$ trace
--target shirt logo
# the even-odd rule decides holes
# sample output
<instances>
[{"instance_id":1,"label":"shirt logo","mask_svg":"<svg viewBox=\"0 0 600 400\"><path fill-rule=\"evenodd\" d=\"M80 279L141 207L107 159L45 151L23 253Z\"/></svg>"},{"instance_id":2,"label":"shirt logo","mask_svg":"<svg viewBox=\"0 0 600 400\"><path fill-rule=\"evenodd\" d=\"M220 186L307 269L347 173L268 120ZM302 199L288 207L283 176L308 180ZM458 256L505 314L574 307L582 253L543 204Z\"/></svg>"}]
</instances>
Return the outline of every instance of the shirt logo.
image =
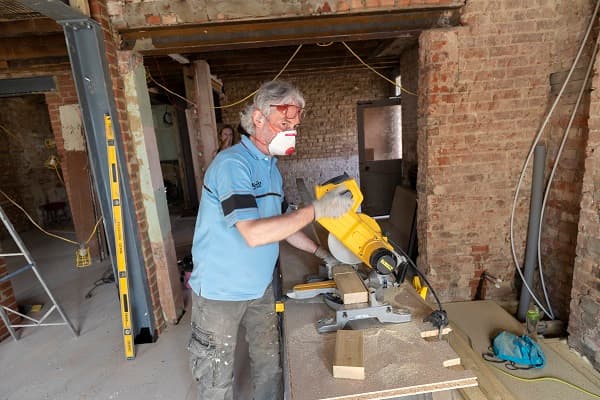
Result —
<instances>
[{"instance_id":1,"label":"shirt logo","mask_svg":"<svg viewBox=\"0 0 600 400\"><path fill-rule=\"evenodd\" d=\"M261 187L262 186L262 182L258 180L253 182L252 181L252 186L255 190Z\"/></svg>"}]
</instances>

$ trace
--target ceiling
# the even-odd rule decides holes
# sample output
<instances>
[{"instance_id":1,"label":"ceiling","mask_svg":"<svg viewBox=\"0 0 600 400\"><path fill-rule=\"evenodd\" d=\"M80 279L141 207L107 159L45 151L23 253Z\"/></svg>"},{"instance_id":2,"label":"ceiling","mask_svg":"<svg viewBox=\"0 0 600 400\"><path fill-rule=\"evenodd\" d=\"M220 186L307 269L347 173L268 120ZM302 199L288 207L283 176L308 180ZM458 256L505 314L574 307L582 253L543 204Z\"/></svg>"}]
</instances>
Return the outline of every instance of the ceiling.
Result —
<instances>
[{"instance_id":1,"label":"ceiling","mask_svg":"<svg viewBox=\"0 0 600 400\"><path fill-rule=\"evenodd\" d=\"M273 77L278 74L294 54L298 51L286 68L284 73L300 73L334 71L346 71L367 68L340 42L328 42L330 43L304 44L299 50L298 45L216 51L181 55L190 61L205 60L209 65L212 74L225 83L229 80L247 79L259 77ZM388 74L399 66L399 56L406 49L417 45L418 33L410 33L400 38L347 42L348 46L365 62L382 74ZM145 56L144 62L150 75L158 82L178 92L183 91L183 64L168 56Z\"/></svg>"},{"instance_id":2,"label":"ceiling","mask_svg":"<svg viewBox=\"0 0 600 400\"><path fill-rule=\"evenodd\" d=\"M342 43L347 44L363 61L382 74L390 76L399 65L399 56L405 49L417 46L420 29L436 21L437 13L419 11L411 14L401 13L377 16L352 16L325 21L313 20L314 27L309 29L306 20L283 21L305 36L285 36L278 25L284 22L244 22L238 27L226 25L210 25L208 29L209 35L203 39L197 37L199 26L167 27L156 30L134 30L122 32L123 47L134 46L137 41L150 37L154 46L150 49L142 52L147 70L155 80L177 92L184 94L183 64L167 55L173 53L183 56L188 61L204 60L208 62L212 75L225 83L229 80L274 77L295 54L284 73L298 73L353 70L366 68ZM0 61L0 68L24 70L68 67L69 61L64 36L61 26L13 0L0 0ZM344 35L336 30L355 29L353 34ZM333 40L326 43L319 40ZM313 32L306 37L306 32Z\"/></svg>"}]
</instances>

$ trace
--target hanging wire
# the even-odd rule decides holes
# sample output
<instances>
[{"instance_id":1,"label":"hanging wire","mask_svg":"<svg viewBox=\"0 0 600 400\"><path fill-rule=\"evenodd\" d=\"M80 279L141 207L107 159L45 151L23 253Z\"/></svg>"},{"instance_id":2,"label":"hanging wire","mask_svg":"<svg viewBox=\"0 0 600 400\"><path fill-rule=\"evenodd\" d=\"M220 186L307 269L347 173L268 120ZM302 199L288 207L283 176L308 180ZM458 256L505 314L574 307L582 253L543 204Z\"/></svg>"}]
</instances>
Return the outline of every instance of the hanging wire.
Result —
<instances>
[{"instance_id":1,"label":"hanging wire","mask_svg":"<svg viewBox=\"0 0 600 400\"><path fill-rule=\"evenodd\" d=\"M171 90L165 86L157 82L152 76L149 71L146 71L147 77L155 84L164 90L174 95L190 104L191 104L195 107L197 107L197 104L183 96L182 96Z\"/></svg>"},{"instance_id":2,"label":"hanging wire","mask_svg":"<svg viewBox=\"0 0 600 400\"><path fill-rule=\"evenodd\" d=\"M402 91L408 94L415 96L417 96L417 94L410 91L406 89L402 86L391 80L377 71L372 67L364 61L362 60L360 56L353 51L346 43L342 41L341 43L345 46L348 51L362 64L377 75L401 90Z\"/></svg>"},{"instance_id":3,"label":"hanging wire","mask_svg":"<svg viewBox=\"0 0 600 400\"><path fill-rule=\"evenodd\" d=\"M31 223L38 229L42 232L47 235L64 241L79 246L80 243L72 240L52 233L47 231L38 224L33 219L27 211L20 205L4 192L5 191L0 190L0 194L2 194L7 200L24 213ZM96 223L91 233L88 238L84 243L87 244L89 243L96 231L99 225L103 218L100 218Z\"/></svg>"},{"instance_id":4,"label":"hanging wire","mask_svg":"<svg viewBox=\"0 0 600 400\"><path fill-rule=\"evenodd\" d=\"M302 47L304 45L300 44L296 49L295 51L282 68L278 73L272 80L273 81L279 78L279 76L283 73ZM245 97L233 103L221 106L217 106L213 108L215 109L222 109L232 107L241 103L245 101L251 97L256 93L258 92L258 89L256 90Z\"/></svg>"}]
</instances>

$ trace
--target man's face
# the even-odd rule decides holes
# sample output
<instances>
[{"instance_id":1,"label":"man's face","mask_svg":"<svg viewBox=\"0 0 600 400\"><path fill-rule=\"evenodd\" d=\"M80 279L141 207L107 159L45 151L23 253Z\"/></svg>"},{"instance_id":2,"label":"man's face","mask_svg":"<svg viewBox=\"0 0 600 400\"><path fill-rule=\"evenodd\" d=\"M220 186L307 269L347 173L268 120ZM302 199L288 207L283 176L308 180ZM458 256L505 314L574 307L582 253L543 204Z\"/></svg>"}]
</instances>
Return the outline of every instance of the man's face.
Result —
<instances>
[{"instance_id":1,"label":"man's face","mask_svg":"<svg viewBox=\"0 0 600 400\"><path fill-rule=\"evenodd\" d=\"M279 132L295 129L300 123L303 109L301 107L291 104L275 104L270 106L271 112L267 118L266 116L267 126L271 131L271 135L264 138L269 142Z\"/></svg>"}]
</instances>

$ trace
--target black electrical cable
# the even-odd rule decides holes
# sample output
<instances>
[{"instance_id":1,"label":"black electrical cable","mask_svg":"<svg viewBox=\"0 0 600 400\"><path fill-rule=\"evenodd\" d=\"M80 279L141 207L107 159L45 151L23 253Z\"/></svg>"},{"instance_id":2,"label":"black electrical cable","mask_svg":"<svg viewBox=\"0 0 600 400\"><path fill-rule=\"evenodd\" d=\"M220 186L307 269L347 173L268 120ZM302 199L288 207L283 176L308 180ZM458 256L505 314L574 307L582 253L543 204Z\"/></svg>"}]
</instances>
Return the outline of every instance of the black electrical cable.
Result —
<instances>
[{"instance_id":1,"label":"black electrical cable","mask_svg":"<svg viewBox=\"0 0 600 400\"><path fill-rule=\"evenodd\" d=\"M388 236L388 239L394 249L403 255L414 270L429 288L435 299L437 303L439 310L434 311L428 316L424 320L424 322L430 322L435 327L440 329L448 325L448 319L446 311L443 308L440 300L435 291L427 279L424 275L418 268L403 249L394 241Z\"/></svg>"},{"instance_id":2,"label":"black electrical cable","mask_svg":"<svg viewBox=\"0 0 600 400\"><path fill-rule=\"evenodd\" d=\"M92 297L92 294L95 289L100 286L106 284L115 282L115 279L113 271L112 272L112 267L109 267L104 273L101 278L97 280L94 282L94 286L89 290L85 296L86 300Z\"/></svg>"}]
</instances>

